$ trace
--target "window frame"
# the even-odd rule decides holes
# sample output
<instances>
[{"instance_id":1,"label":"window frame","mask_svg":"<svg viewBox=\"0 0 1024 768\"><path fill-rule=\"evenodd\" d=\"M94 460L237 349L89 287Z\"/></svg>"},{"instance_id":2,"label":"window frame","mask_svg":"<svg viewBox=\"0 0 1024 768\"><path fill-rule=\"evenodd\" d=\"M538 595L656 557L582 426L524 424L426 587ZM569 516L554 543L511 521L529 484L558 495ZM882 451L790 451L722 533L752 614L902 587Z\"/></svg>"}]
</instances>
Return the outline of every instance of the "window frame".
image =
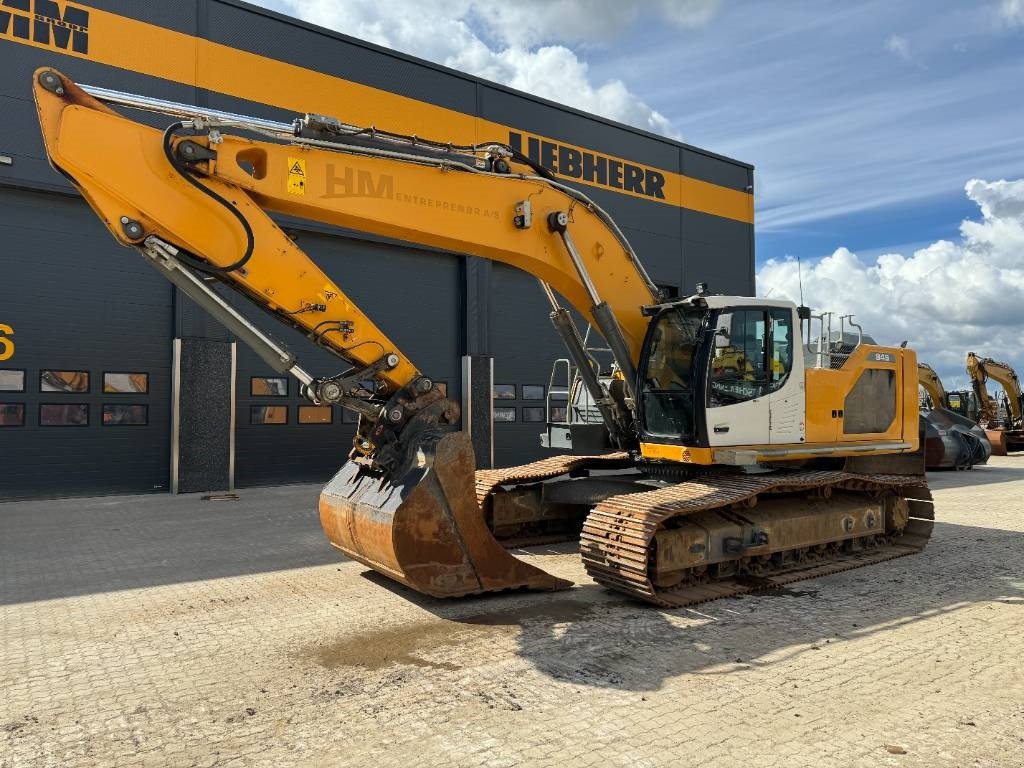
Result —
<instances>
[{"instance_id":1,"label":"window frame","mask_svg":"<svg viewBox=\"0 0 1024 768\"><path fill-rule=\"evenodd\" d=\"M149 426L149 403L101 403L100 425L103 427L142 427ZM107 423L103 417L108 407L117 408L140 407L144 409L145 421L141 423Z\"/></svg>"},{"instance_id":2,"label":"window frame","mask_svg":"<svg viewBox=\"0 0 1024 768\"><path fill-rule=\"evenodd\" d=\"M492 423L500 423L502 424L517 423L518 417L518 410L516 406L496 406L492 408ZM497 413L499 410L506 411L511 411L512 418L508 419L501 419L497 418Z\"/></svg>"},{"instance_id":3,"label":"window frame","mask_svg":"<svg viewBox=\"0 0 1024 768\"><path fill-rule=\"evenodd\" d=\"M520 413L521 419L521 423L547 423L547 410L546 406L539 405L541 406L523 406ZM526 417L527 411L540 411L540 419L527 419Z\"/></svg>"},{"instance_id":4,"label":"window frame","mask_svg":"<svg viewBox=\"0 0 1024 768\"><path fill-rule=\"evenodd\" d=\"M502 384L494 383L492 386L492 400L514 401L518 399L517 394L516 384ZM511 396L501 395L498 394L498 387L511 387Z\"/></svg>"},{"instance_id":5,"label":"window frame","mask_svg":"<svg viewBox=\"0 0 1024 768\"><path fill-rule=\"evenodd\" d=\"M273 403L269 404L250 404L249 409L249 426L266 426L277 427L289 425L289 409L288 404L280 404ZM284 421L279 422L253 421L253 411L258 408L283 408L285 415Z\"/></svg>"},{"instance_id":6,"label":"window frame","mask_svg":"<svg viewBox=\"0 0 1024 768\"><path fill-rule=\"evenodd\" d=\"M290 394L290 388L289 377L283 376L251 375L249 378L249 398L256 398L271 397L276 398L287 398ZM284 394L253 393L253 381L258 380L280 380L285 382L285 390Z\"/></svg>"},{"instance_id":7,"label":"window frame","mask_svg":"<svg viewBox=\"0 0 1024 768\"><path fill-rule=\"evenodd\" d=\"M135 395L150 395L150 373L147 371L107 371L103 370L101 374L101 394L114 396ZM114 374L118 374L130 376L134 374L141 374L146 376L146 390L139 392L108 392L106 389L106 376Z\"/></svg>"},{"instance_id":8,"label":"window frame","mask_svg":"<svg viewBox=\"0 0 1024 768\"><path fill-rule=\"evenodd\" d=\"M78 428L91 426L91 409L89 403L42 402L38 403L38 427L73 427ZM68 406L84 406L86 415L86 421L81 424L71 424L67 423L59 424L48 424L44 423L42 415L43 409L47 407L66 407Z\"/></svg>"},{"instance_id":9,"label":"window frame","mask_svg":"<svg viewBox=\"0 0 1024 768\"><path fill-rule=\"evenodd\" d=\"M39 394L54 395L74 395L91 394L92 376L88 370L74 369L58 369L49 368L45 369L39 369ZM42 388L43 380L43 374L47 372L74 373L81 373L85 374L87 383L85 390L74 390L70 391L58 390L45 390Z\"/></svg>"},{"instance_id":10,"label":"window frame","mask_svg":"<svg viewBox=\"0 0 1024 768\"><path fill-rule=\"evenodd\" d=\"M521 386L521 400L532 402L542 402L546 400L547 392L547 385L525 384ZM531 397L527 396L527 388L535 388L540 390L541 394L539 397Z\"/></svg>"},{"instance_id":11,"label":"window frame","mask_svg":"<svg viewBox=\"0 0 1024 768\"><path fill-rule=\"evenodd\" d=\"M298 404L296 411L296 425L301 426L331 426L335 423L333 419L334 413L334 407L330 405L317 405L311 404ZM322 409L326 408L330 418L326 421L318 421L302 422L301 415L304 409Z\"/></svg>"},{"instance_id":12,"label":"window frame","mask_svg":"<svg viewBox=\"0 0 1024 768\"><path fill-rule=\"evenodd\" d=\"M0 404L0 408L10 406L20 406L21 412L21 422L18 424L8 424L0 423L0 429L9 428L24 428L27 424L27 408L26 403L22 402L16 403L4 402Z\"/></svg>"},{"instance_id":13,"label":"window frame","mask_svg":"<svg viewBox=\"0 0 1024 768\"><path fill-rule=\"evenodd\" d=\"M786 307L737 305L720 309L715 313L706 374L707 380L705 408L718 408L729 407L766 397L781 390L789 380L794 366L794 328L792 310ZM713 403L713 386L716 381L728 381L728 379L716 378L714 371L715 351L714 341L722 315L739 313L740 312L759 314L764 325L761 349L761 367L754 372L759 378L751 382L759 385L760 389L757 393L731 402ZM787 315L789 323L789 364L784 376L777 381L772 380L773 372L776 312ZM742 349L745 357L747 348Z\"/></svg>"},{"instance_id":14,"label":"window frame","mask_svg":"<svg viewBox=\"0 0 1024 768\"><path fill-rule=\"evenodd\" d=\"M0 368L0 373L10 372L15 373L22 373L21 382L21 388L16 390L10 389L0 389L0 393L11 393L15 394L20 393L26 393L27 383L27 368Z\"/></svg>"}]
</instances>

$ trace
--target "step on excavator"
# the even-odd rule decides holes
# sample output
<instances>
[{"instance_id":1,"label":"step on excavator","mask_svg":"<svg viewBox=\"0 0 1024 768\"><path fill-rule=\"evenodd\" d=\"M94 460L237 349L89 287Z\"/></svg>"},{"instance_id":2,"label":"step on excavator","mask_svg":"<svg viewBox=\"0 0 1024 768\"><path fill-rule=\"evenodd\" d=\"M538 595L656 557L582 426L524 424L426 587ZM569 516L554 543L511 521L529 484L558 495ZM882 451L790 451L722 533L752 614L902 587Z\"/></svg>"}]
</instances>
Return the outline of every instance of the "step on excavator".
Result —
<instances>
[{"instance_id":1,"label":"step on excavator","mask_svg":"<svg viewBox=\"0 0 1024 768\"><path fill-rule=\"evenodd\" d=\"M976 465L986 463L993 451L985 431L975 422L952 409L949 397L936 371L928 363L919 363L919 381L927 396L927 403L923 404L921 416L924 429L924 445L925 465L928 470L943 469L969 469Z\"/></svg>"},{"instance_id":2,"label":"step on excavator","mask_svg":"<svg viewBox=\"0 0 1024 768\"><path fill-rule=\"evenodd\" d=\"M1007 455L1008 451L1024 451L1024 395L1014 369L1007 363L999 362L987 357L980 357L969 351L966 360L966 369L979 406L979 424L991 442L993 455ZM989 395L986 384L991 378L1004 389L1003 409L1006 416L999 416L999 402Z\"/></svg>"},{"instance_id":3,"label":"step on excavator","mask_svg":"<svg viewBox=\"0 0 1024 768\"><path fill-rule=\"evenodd\" d=\"M521 531L538 527L578 537L585 569L599 584L653 604L679 606L762 589L915 553L930 537L933 515L919 447L917 360L913 350L865 343L837 352L805 344L811 312L786 301L712 295L704 289L684 299L664 300L618 225L593 200L506 144L433 142L308 113L288 124L76 84L54 69L34 73L34 94L49 161L77 187L119 243L137 249L154 268L246 342L276 371L294 375L310 402L342 406L360 414L351 453L320 496L320 519L330 543L349 557L428 596L449 597L520 588L555 590L571 584L511 555L495 535L495 520L515 516ZM509 264L535 276L551 305L552 322L579 369L591 371L567 302L599 331L620 373L607 383L585 374L585 382L616 450L599 456L559 455L519 467L477 470L470 437L459 429L460 410L270 218L274 212ZM315 375L220 296L216 284L225 285L340 358L342 371ZM173 121L162 131L124 114L130 109L161 113Z\"/></svg>"}]
</instances>

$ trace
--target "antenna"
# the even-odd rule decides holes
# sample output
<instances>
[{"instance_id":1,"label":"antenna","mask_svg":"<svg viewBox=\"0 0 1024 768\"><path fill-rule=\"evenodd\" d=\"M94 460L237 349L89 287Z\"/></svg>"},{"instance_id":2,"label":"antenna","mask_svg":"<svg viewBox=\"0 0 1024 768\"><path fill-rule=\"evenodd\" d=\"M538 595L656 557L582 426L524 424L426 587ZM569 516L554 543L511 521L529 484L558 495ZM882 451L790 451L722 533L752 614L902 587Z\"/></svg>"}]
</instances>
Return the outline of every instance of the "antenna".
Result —
<instances>
[{"instance_id":1,"label":"antenna","mask_svg":"<svg viewBox=\"0 0 1024 768\"><path fill-rule=\"evenodd\" d=\"M802 270L801 259L798 255L797 259L798 265L798 279L800 295L800 306L804 306L803 296L802 281Z\"/></svg>"}]
</instances>

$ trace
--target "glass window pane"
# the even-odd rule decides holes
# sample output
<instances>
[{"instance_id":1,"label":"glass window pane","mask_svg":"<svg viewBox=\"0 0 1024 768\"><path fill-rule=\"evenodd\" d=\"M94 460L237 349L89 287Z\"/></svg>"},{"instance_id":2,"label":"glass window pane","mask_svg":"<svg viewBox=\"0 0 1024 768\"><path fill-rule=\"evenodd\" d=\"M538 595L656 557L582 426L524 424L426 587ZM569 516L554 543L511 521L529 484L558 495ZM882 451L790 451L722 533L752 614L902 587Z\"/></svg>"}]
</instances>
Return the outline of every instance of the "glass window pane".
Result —
<instances>
[{"instance_id":1,"label":"glass window pane","mask_svg":"<svg viewBox=\"0 0 1024 768\"><path fill-rule=\"evenodd\" d=\"M288 392L288 379L285 377L252 377L250 385L250 396L287 396Z\"/></svg>"},{"instance_id":2,"label":"glass window pane","mask_svg":"<svg viewBox=\"0 0 1024 768\"><path fill-rule=\"evenodd\" d=\"M545 385L522 385L522 400L543 400L545 396Z\"/></svg>"},{"instance_id":3,"label":"glass window pane","mask_svg":"<svg viewBox=\"0 0 1024 768\"><path fill-rule=\"evenodd\" d=\"M300 405L298 408L298 420L299 424L331 424L333 417L333 410L331 406Z\"/></svg>"},{"instance_id":4,"label":"glass window pane","mask_svg":"<svg viewBox=\"0 0 1024 768\"><path fill-rule=\"evenodd\" d=\"M287 406L251 406L250 413L250 424L267 424L278 425L287 423Z\"/></svg>"},{"instance_id":5,"label":"glass window pane","mask_svg":"<svg viewBox=\"0 0 1024 768\"><path fill-rule=\"evenodd\" d=\"M568 411L566 406L552 406L550 410L550 417L552 422L562 423L566 423Z\"/></svg>"},{"instance_id":6,"label":"glass window pane","mask_svg":"<svg viewBox=\"0 0 1024 768\"><path fill-rule=\"evenodd\" d=\"M4 403L0 403L0 427L15 426L24 426L25 422L25 405L20 403L14 404Z\"/></svg>"},{"instance_id":7,"label":"glass window pane","mask_svg":"<svg viewBox=\"0 0 1024 768\"><path fill-rule=\"evenodd\" d=\"M515 388L515 384L495 384L494 386L493 395L494 399L509 399L514 400L516 397Z\"/></svg>"},{"instance_id":8,"label":"glass window pane","mask_svg":"<svg viewBox=\"0 0 1024 768\"><path fill-rule=\"evenodd\" d=\"M758 310L733 310L720 313L715 335L714 353L711 363L710 407L718 407L746 401L766 394L771 387L768 355L766 353L765 312Z\"/></svg>"},{"instance_id":9,"label":"glass window pane","mask_svg":"<svg viewBox=\"0 0 1024 768\"><path fill-rule=\"evenodd\" d=\"M88 405L83 403L74 404L55 403L51 404L40 404L39 420L40 426L88 426Z\"/></svg>"},{"instance_id":10,"label":"glass window pane","mask_svg":"<svg viewBox=\"0 0 1024 768\"><path fill-rule=\"evenodd\" d=\"M15 392L23 392L25 388L25 370L0 370L0 391Z\"/></svg>"},{"instance_id":11,"label":"glass window pane","mask_svg":"<svg viewBox=\"0 0 1024 768\"><path fill-rule=\"evenodd\" d=\"M524 407L522 410L522 421L527 423L544 422L546 417L545 411L544 407L537 406L535 407Z\"/></svg>"},{"instance_id":12,"label":"glass window pane","mask_svg":"<svg viewBox=\"0 0 1024 768\"><path fill-rule=\"evenodd\" d=\"M148 421L148 406L143 404L104 404L102 412L102 422L104 426L115 426L146 425Z\"/></svg>"},{"instance_id":13,"label":"glass window pane","mask_svg":"<svg viewBox=\"0 0 1024 768\"><path fill-rule=\"evenodd\" d=\"M121 372L104 372L103 377L103 393L125 393L148 394L148 374L140 372L133 373Z\"/></svg>"},{"instance_id":14,"label":"glass window pane","mask_svg":"<svg viewBox=\"0 0 1024 768\"><path fill-rule=\"evenodd\" d=\"M41 370L40 375L40 392L87 392L89 388L89 373L84 371L71 371Z\"/></svg>"},{"instance_id":15,"label":"glass window pane","mask_svg":"<svg viewBox=\"0 0 1024 768\"><path fill-rule=\"evenodd\" d=\"M494 421L497 422L516 422L516 407L497 407L493 409Z\"/></svg>"}]
</instances>

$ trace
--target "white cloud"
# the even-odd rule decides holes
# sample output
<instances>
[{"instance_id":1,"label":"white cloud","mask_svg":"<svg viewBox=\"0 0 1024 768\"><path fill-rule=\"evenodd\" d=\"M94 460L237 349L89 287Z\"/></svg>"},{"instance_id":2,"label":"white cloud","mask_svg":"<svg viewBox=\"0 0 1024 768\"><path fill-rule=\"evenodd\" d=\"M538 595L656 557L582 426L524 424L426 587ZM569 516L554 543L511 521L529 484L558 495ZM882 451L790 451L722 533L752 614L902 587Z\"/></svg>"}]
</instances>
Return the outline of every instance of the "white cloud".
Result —
<instances>
[{"instance_id":1,"label":"white cloud","mask_svg":"<svg viewBox=\"0 0 1024 768\"><path fill-rule=\"evenodd\" d=\"M885 41L884 46L887 51L896 55L905 61L911 61L911 54L910 41L905 37L893 34L888 37Z\"/></svg>"},{"instance_id":2,"label":"white cloud","mask_svg":"<svg viewBox=\"0 0 1024 768\"><path fill-rule=\"evenodd\" d=\"M867 263L843 246L819 261L803 265L804 301L817 311L826 310L841 314L853 313L864 329L881 343L896 344L906 338L922 360L935 366L949 388L965 385L964 358L967 350L1009 361L1024 373L1022 350L1024 317L1024 179L1012 181L970 181L964 186L968 197L980 206L981 219L962 221L958 242L942 240L917 250L909 257L894 253L881 255L874 264ZM797 261L792 259L766 261L757 275L759 294L799 299Z\"/></svg>"},{"instance_id":3,"label":"white cloud","mask_svg":"<svg viewBox=\"0 0 1024 768\"><path fill-rule=\"evenodd\" d=\"M1012 26L1024 26L1024 0L1002 0L999 9L1000 16L1006 23Z\"/></svg>"},{"instance_id":4,"label":"white cloud","mask_svg":"<svg viewBox=\"0 0 1024 768\"><path fill-rule=\"evenodd\" d=\"M631 91L619 78L594 83L587 62L565 45L583 43L594 45L620 37L643 13L654 13L662 20L683 30L707 23L717 11L720 0L658 0L649 4L635 0L521 0L514 4L484 0L285 0L285 9L307 21L513 87L526 92L674 138L680 137L668 119Z\"/></svg>"}]
</instances>

